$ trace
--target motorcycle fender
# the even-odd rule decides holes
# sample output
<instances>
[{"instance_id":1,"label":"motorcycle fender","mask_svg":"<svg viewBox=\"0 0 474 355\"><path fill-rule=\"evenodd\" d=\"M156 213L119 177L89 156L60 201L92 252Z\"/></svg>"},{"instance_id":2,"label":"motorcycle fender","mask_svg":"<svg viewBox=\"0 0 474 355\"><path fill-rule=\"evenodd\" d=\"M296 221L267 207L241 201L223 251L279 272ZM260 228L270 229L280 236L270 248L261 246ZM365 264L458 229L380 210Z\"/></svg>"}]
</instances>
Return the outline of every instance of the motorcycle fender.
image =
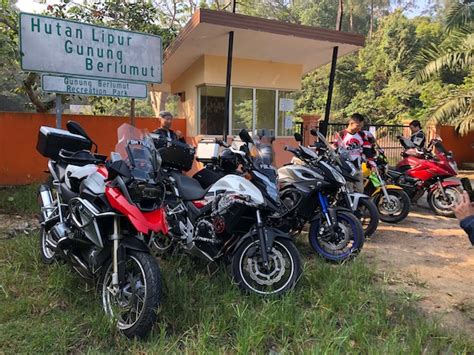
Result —
<instances>
[{"instance_id":1,"label":"motorcycle fender","mask_svg":"<svg viewBox=\"0 0 474 355\"><path fill-rule=\"evenodd\" d=\"M292 238L287 234L275 228L271 227L264 227L265 231L267 250L271 250L273 243L276 238L283 238L292 240ZM258 233L256 229L252 227L252 230L240 238L239 242L238 242L234 248L234 253L247 239L251 238L253 240L259 240Z\"/></svg>"},{"instance_id":2,"label":"motorcycle fender","mask_svg":"<svg viewBox=\"0 0 474 355\"><path fill-rule=\"evenodd\" d=\"M447 180L445 180L441 182L443 188L450 187L460 187L461 185L459 182L455 181ZM437 190L439 186L435 182L430 188L430 193L432 193L436 190Z\"/></svg>"},{"instance_id":3,"label":"motorcycle fender","mask_svg":"<svg viewBox=\"0 0 474 355\"><path fill-rule=\"evenodd\" d=\"M403 190L403 188L399 186L395 185L386 185L386 189L389 190ZM383 188L379 187L373 192L372 197L374 197L379 194L382 190L382 189Z\"/></svg>"},{"instance_id":4,"label":"motorcycle fender","mask_svg":"<svg viewBox=\"0 0 474 355\"><path fill-rule=\"evenodd\" d=\"M129 238L125 238L120 241L120 244L124 249L137 251L142 252L149 252L149 249L147 245L142 241L134 237L127 237Z\"/></svg>"}]
</instances>

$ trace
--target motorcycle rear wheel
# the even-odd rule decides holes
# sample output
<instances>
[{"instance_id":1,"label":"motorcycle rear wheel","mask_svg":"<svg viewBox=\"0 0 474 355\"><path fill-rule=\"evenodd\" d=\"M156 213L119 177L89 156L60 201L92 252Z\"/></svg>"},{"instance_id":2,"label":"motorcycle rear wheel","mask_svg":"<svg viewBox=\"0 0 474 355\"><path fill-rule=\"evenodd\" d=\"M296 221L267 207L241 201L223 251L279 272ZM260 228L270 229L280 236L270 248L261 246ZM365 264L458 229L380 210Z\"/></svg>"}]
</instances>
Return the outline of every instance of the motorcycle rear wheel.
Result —
<instances>
[{"instance_id":1,"label":"motorcycle rear wheel","mask_svg":"<svg viewBox=\"0 0 474 355\"><path fill-rule=\"evenodd\" d=\"M312 223L308 235L309 242L315 252L321 257L327 261L339 263L354 258L361 250L365 242L365 238L361 223L353 214L342 211L336 211L336 222L335 231L331 234L327 234L329 227L324 217L316 220Z\"/></svg>"},{"instance_id":2,"label":"motorcycle rear wheel","mask_svg":"<svg viewBox=\"0 0 474 355\"><path fill-rule=\"evenodd\" d=\"M284 238L275 238L272 250L268 253L269 263L268 269L264 267L260 249L260 241L249 238L243 242L235 252L232 259L232 270L233 278L239 288L248 293L254 293L264 296L278 296L288 291L294 287L301 274L301 262L299 253L292 240Z\"/></svg>"},{"instance_id":3,"label":"motorcycle rear wheel","mask_svg":"<svg viewBox=\"0 0 474 355\"><path fill-rule=\"evenodd\" d=\"M125 262L125 269L124 284L115 296L111 291L112 277L113 270L112 259L106 265L99 281L99 291L101 295L103 309L108 316L115 321L119 330L125 335L130 338L143 338L149 333L156 319L156 313L162 298L162 283L160 270L156 259L148 253L133 251L128 250Z\"/></svg>"},{"instance_id":4,"label":"motorcycle rear wheel","mask_svg":"<svg viewBox=\"0 0 474 355\"><path fill-rule=\"evenodd\" d=\"M452 206L459 202L461 197L460 191L454 186L449 186L444 188L446 196L448 197L449 201L446 201L441 191L437 189L432 192L428 193L428 202L431 209L438 215L448 217L455 217Z\"/></svg>"}]
</instances>

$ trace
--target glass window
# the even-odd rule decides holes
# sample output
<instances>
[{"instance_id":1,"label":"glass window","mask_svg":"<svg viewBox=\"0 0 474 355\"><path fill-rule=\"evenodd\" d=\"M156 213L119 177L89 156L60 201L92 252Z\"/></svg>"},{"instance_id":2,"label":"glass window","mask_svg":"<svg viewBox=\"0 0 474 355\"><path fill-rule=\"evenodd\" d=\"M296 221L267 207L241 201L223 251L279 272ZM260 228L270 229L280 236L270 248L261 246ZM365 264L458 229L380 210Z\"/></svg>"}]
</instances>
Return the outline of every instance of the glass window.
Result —
<instances>
[{"instance_id":1,"label":"glass window","mask_svg":"<svg viewBox=\"0 0 474 355\"><path fill-rule=\"evenodd\" d=\"M238 134L241 129L244 128L252 132L253 126L253 89L245 88L232 88L232 134L234 135Z\"/></svg>"},{"instance_id":2,"label":"glass window","mask_svg":"<svg viewBox=\"0 0 474 355\"><path fill-rule=\"evenodd\" d=\"M225 102L225 87L218 87L204 86L199 88L200 120L200 134L209 135L222 135L224 130Z\"/></svg>"},{"instance_id":3,"label":"glass window","mask_svg":"<svg viewBox=\"0 0 474 355\"><path fill-rule=\"evenodd\" d=\"M294 115L295 97L296 96L294 92L283 91L279 91L278 96L279 96L278 103L278 136L290 136L294 134L294 127L295 119Z\"/></svg>"},{"instance_id":4,"label":"glass window","mask_svg":"<svg viewBox=\"0 0 474 355\"><path fill-rule=\"evenodd\" d=\"M256 118L255 127L257 131L265 130L265 135L275 136L275 106L276 90L264 90L256 89Z\"/></svg>"}]
</instances>

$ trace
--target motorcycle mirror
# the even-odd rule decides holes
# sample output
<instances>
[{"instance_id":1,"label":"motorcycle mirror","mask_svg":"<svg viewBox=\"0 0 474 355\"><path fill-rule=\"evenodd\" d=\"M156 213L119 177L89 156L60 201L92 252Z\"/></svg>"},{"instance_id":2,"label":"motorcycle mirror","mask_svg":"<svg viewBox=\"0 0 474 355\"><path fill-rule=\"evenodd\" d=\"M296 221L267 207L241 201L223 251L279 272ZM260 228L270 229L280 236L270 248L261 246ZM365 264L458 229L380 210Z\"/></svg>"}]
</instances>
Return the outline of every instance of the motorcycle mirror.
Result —
<instances>
[{"instance_id":1,"label":"motorcycle mirror","mask_svg":"<svg viewBox=\"0 0 474 355\"><path fill-rule=\"evenodd\" d=\"M122 176L126 178L132 177L131 176L131 172L129 166L122 160L117 160L107 165L108 177L109 180L112 180L118 176Z\"/></svg>"},{"instance_id":2,"label":"motorcycle mirror","mask_svg":"<svg viewBox=\"0 0 474 355\"><path fill-rule=\"evenodd\" d=\"M302 144L303 142L303 138L301 134L297 132L295 134L294 132L294 137L296 141Z\"/></svg>"},{"instance_id":3,"label":"motorcycle mirror","mask_svg":"<svg viewBox=\"0 0 474 355\"><path fill-rule=\"evenodd\" d=\"M246 143L254 143L252 138L250 136L247 130L243 129L239 132L239 136L242 141Z\"/></svg>"},{"instance_id":4,"label":"motorcycle mirror","mask_svg":"<svg viewBox=\"0 0 474 355\"><path fill-rule=\"evenodd\" d=\"M313 129L310 130L310 134L313 136L318 136L317 132L318 134L318 131L317 130L313 128Z\"/></svg>"}]
</instances>

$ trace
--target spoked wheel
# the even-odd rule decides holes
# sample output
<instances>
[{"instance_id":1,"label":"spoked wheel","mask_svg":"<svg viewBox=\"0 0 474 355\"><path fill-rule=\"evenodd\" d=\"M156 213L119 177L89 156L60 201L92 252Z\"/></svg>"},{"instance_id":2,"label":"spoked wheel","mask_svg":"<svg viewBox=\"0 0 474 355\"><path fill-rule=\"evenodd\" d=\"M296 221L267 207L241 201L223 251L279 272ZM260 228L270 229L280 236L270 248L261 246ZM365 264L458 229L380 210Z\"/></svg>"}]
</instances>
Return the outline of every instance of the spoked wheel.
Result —
<instances>
[{"instance_id":1,"label":"spoked wheel","mask_svg":"<svg viewBox=\"0 0 474 355\"><path fill-rule=\"evenodd\" d=\"M359 253L363 246L365 239L361 223L355 216L349 213L341 211L336 211L336 222L332 229L324 217L313 222L308 235L309 241L313 249L317 253L327 261L340 262L353 258Z\"/></svg>"},{"instance_id":2,"label":"spoked wheel","mask_svg":"<svg viewBox=\"0 0 474 355\"><path fill-rule=\"evenodd\" d=\"M103 308L107 315L112 318L117 322L117 327L128 337L143 337L147 335L151 329L156 319L156 314L161 298L162 291L161 274L156 260L149 254L141 252L127 251L124 274L124 281L121 287L114 288L112 285L112 279L113 267L110 260L99 283L99 289L101 293Z\"/></svg>"},{"instance_id":3,"label":"spoked wheel","mask_svg":"<svg viewBox=\"0 0 474 355\"><path fill-rule=\"evenodd\" d=\"M268 267L264 266L263 260L260 249L260 242L252 240L249 237L236 251L232 260L232 270L234 280L242 290L267 296L272 295L279 295L285 293L295 285L301 273L301 263L299 254L292 240L283 238L276 238L273 245L272 250L268 253L269 263Z\"/></svg>"},{"instance_id":4,"label":"spoked wheel","mask_svg":"<svg viewBox=\"0 0 474 355\"><path fill-rule=\"evenodd\" d=\"M158 257L163 256L168 254L173 250L174 244L174 243L171 237L163 234L159 234L155 236L154 236L151 243L151 249L153 254Z\"/></svg>"},{"instance_id":5,"label":"spoked wheel","mask_svg":"<svg viewBox=\"0 0 474 355\"><path fill-rule=\"evenodd\" d=\"M40 232L40 254L42 261L46 264L50 264L56 261L57 260L55 248L56 244L52 237L50 233L45 231L44 227L41 227Z\"/></svg>"},{"instance_id":6,"label":"spoked wheel","mask_svg":"<svg viewBox=\"0 0 474 355\"><path fill-rule=\"evenodd\" d=\"M52 237L50 232L45 230L43 226L40 229L40 236L39 240L40 254L42 261L46 264L51 264L57 260L56 253L56 249L57 243ZM38 191L37 199L39 208L41 209L39 214L39 218L40 224L45 219L44 214L43 207L43 202L41 196L40 191ZM45 189L49 188L49 186L42 185L41 188Z\"/></svg>"},{"instance_id":7,"label":"spoked wheel","mask_svg":"<svg viewBox=\"0 0 474 355\"><path fill-rule=\"evenodd\" d=\"M402 190L392 190L387 190L389 201L382 192L379 193L375 200L380 215L380 219L385 222L390 223L398 223L406 218L410 210L410 200L407 194Z\"/></svg>"},{"instance_id":8,"label":"spoked wheel","mask_svg":"<svg viewBox=\"0 0 474 355\"><path fill-rule=\"evenodd\" d=\"M356 212L354 210L354 215L358 218L361 223L365 236L368 237L374 234L377 229L379 222L380 217L376 206L369 198L363 198L359 200Z\"/></svg>"},{"instance_id":9,"label":"spoked wheel","mask_svg":"<svg viewBox=\"0 0 474 355\"><path fill-rule=\"evenodd\" d=\"M450 217L454 217L454 213L452 210L453 206L457 204L461 201L461 196L460 192L456 187L452 186L444 187L444 196L442 192L439 188L428 195L428 202L432 210L437 214L443 216Z\"/></svg>"}]
</instances>

